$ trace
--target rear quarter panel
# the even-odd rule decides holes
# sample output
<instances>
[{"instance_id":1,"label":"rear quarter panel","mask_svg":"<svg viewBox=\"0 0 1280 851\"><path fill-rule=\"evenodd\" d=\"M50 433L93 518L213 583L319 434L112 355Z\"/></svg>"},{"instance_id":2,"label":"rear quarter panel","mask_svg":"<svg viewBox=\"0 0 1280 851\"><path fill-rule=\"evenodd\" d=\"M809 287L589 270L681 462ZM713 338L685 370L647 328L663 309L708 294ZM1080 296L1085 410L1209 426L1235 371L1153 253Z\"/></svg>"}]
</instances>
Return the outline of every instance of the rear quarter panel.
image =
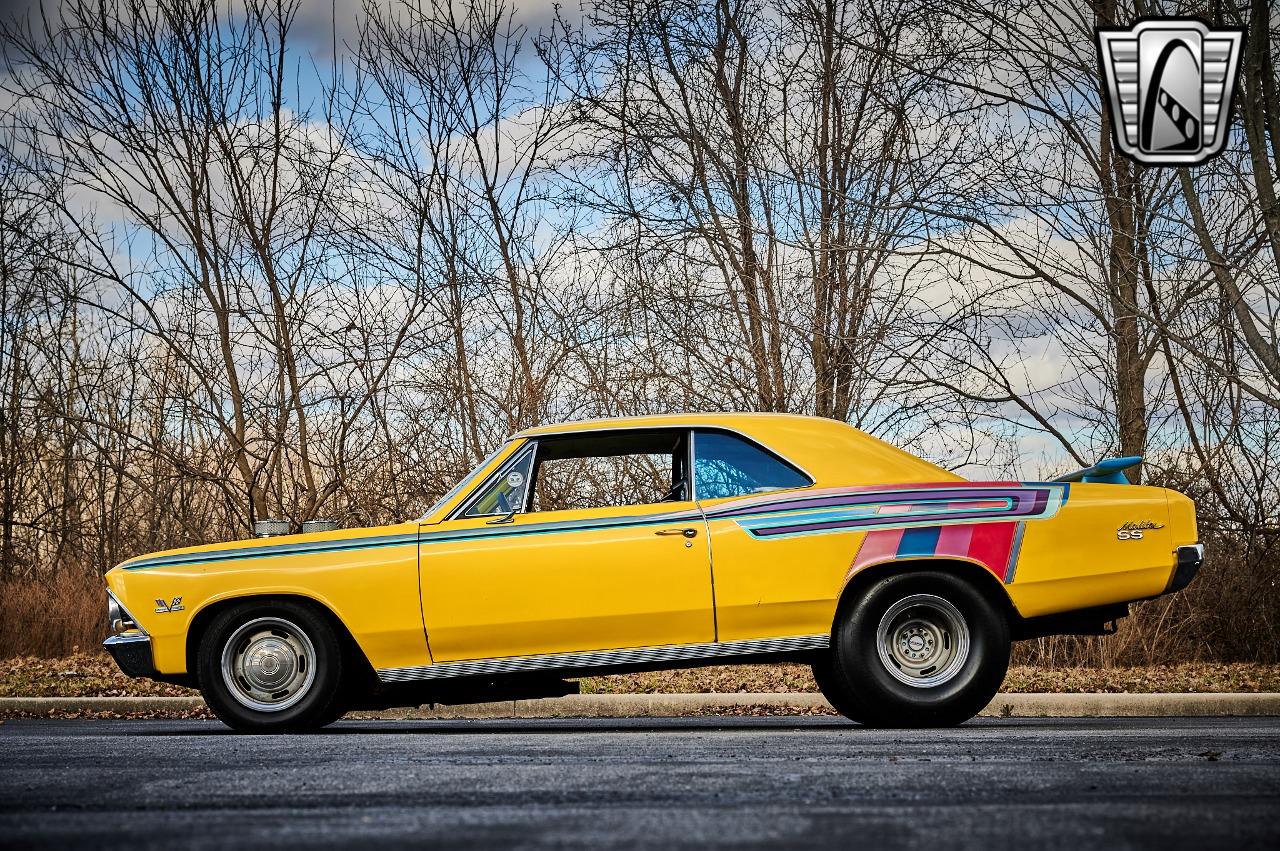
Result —
<instances>
[{"instance_id":1,"label":"rear quarter panel","mask_svg":"<svg viewBox=\"0 0 1280 851\"><path fill-rule=\"evenodd\" d=\"M1193 512L1191 532L1184 530L1185 520L1171 524L1167 490L1151 487L1109 484L1072 483L1068 501L1054 517L1026 523L1017 568L1008 589L1017 610L1026 618L1100 605L1135 600L1160 594L1168 584L1174 562L1174 547L1192 541L1174 540L1176 525L1178 537L1195 537ZM1143 529L1141 539L1121 539L1117 533L1125 523L1156 524L1159 528Z\"/></svg>"}]
</instances>

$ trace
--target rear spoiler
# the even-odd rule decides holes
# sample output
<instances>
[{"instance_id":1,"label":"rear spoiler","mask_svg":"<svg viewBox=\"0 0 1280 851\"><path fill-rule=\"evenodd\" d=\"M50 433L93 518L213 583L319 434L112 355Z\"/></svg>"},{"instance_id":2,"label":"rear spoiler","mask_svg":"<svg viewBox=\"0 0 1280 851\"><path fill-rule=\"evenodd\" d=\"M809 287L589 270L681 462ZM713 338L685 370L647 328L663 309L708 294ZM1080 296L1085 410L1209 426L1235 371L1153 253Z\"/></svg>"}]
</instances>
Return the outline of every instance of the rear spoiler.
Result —
<instances>
[{"instance_id":1,"label":"rear spoiler","mask_svg":"<svg viewBox=\"0 0 1280 851\"><path fill-rule=\"evenodd\" d=\"M1106 459L1098 462L1092 466L1059 476L1050 481L1057 482L1110 483L1117 484L1130 484L1123 471L1142 462L1142 456L1130 456L1118 458Z\"/></svg>"}]
</instances>

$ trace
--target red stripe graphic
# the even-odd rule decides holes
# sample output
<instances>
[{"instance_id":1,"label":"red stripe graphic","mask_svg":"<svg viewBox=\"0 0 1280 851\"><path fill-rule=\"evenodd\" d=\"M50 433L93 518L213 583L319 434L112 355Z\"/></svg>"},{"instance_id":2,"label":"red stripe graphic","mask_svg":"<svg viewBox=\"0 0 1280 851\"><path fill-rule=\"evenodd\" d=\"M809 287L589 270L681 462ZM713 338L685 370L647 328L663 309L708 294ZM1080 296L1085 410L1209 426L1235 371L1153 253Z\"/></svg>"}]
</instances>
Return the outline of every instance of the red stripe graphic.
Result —
<instances>
[{"instance_id":1,"label":"red stripe graphic","mask_svg":"<svg viewBox=\"0 0 1280 851\"><path fill-rule=\"evenodd\" d=\"M1009 562L1018 524L1014 522L996 522L980 524L956 525L936 527L938 538L932 554L975 561L982 564L998 577L1004 578ZM881 562L890 561L897 558L906 528L872 530L867 533L852 566L854 571Z\"/></svg>"},{"instance_id":2,"label":"red stripe graphic","mask_svg":"<svg viewBox=\"0 0 1280 851\"><path fill-rule=\"evenodd\" d=\"M969 549L969 557L983 564L999 577L1003 578L1017 526L1017 522L1000 522L977 525L973 527L973 534Z\"/></svg>"}]
</instances>

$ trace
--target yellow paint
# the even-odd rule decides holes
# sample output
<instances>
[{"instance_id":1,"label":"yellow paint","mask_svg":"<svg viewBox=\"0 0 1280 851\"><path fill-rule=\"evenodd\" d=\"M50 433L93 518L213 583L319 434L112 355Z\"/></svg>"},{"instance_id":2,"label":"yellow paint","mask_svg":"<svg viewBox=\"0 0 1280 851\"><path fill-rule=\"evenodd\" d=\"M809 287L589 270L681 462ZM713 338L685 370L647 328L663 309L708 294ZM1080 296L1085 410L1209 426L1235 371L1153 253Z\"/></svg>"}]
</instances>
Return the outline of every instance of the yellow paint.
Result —
<instances>
[{"instance_id":1,"label":"yellow paint","mask_svg":"<svg viewBox=\"0 0 1280 851\"><path fill-rule=\"evenodd\" d=\"M165 674L186 672L186 634L197 612L217 602L242 596L275 594L308 597L328 607L342 619L370 661L376 668L426 664L428 658L418 595L417 544L411 540L400 546L340 550L332 553L214 561L188 566L179 565L133 570L114 568L106 577L111 590L151 636L156 667ZM286 536L237 542L240 546L194 547L149 556L188 554L202 552L231 555L242 549L270 543L283 545L361 539L371 535L417 535L417 522L371 529ZM168 601L181 595L184 608L181 612L155 612L157 599Z\"/></svg>"},{"instance_id":2,"label":"yellow paint","mask_svg":"<svg viewBox=\"0 0 1280 851\"><path fill-rule=\"evenodd\" d=\"M642 524L672 512L697 513L692 503L665 503L657 505L542 512L516 517L511 523L492 525L480 518L459 519L425 527L421 548L422 600L433 657L437 662L643 646L709 642L715 640L705 524L701 519L525 535L532 528L549 523L610 521L626 518ZM433 542L431 535L467 529L485 530L491 536L478 540ZM687 539L678 532L691 528L697 537Z\"/></svg>"},{"instance_id":3,"label":"yellow paint","mask_svg":"<svg viewBox=\"0 0 1280 851\"><path fill-rule=\"evenodd\" d=\"M715 519L710 522L714 557L716 608L720 640L737 640L826 633L831 629L837 598L851 563L865 534L857 530L765 540L754 538L731 519ZM720 505L734 500L718 500L711 504Z\"/></svg>"},{"instance_id":4,"label":"yellow paint","mask_svg":"<svg viewBox=\"0 0 1280 851\"><path fill-rule=\"evenodd\" d=\"M1018 611L1025 617L1054 613L1157 595L1167 586L1175 563L1172 523L1177 523L1179 543L1194 543L1194 518L1190 534L1185 529L1185 517L1175 520L1169 516L1166 494L1172 493L1160 488L1105 484L1072 484L1067 503L1052 520L1028 521L1014 583L1008 589ZM1144 530L1141 540L1119 540L1116 534L1123 523L1144 521L1158 524L1163 528Z\"/></svg>"},{"instance_id":5,"label":"yellow paint","mask_svg":"<svg viewBox=\"0 0 1280 851\"><path fill-rule=\"evenodd\" d=\"M196 614L221 600L286 593L315 599L341 619L375 668L408 667L448 661L817 634L831 630L835 607L865 533L847 530L772 539L756 539L729 517L705 522L700 513L745 499L533 513L496 525L487 518L446 519L490 473L530 441L549 434L606 429L717 427L744 434L806 471L817 488L862 488L896 484L962 481L959 477L835 421L773 414L693 414L574 423L528 430L514 437L457 492L416 521L372 528L220 543L150 554L109 571L107 584L152 637L156 665L163 674L186 672L187 632ZM1172 574L1175 546L1196 542L1194 505L1181 494L1154 488L1073 483L1067 503L1052 518L1027 521L1014 583L1005 587L1020 614L1046 614L1160 594ZM1116 531L1125 521L1160 524L1138 540L1118 541ZM182 612L156 613L156 600L182 596ZM287 548L311 543L345 548L336 550L286 553ZM280 549L276 554L241 557L264 545ZM166 559L206 555L200 563L166 563ZM693 519L658 523L664 515L682 512ZM655 533L694 528L695 538ZM371 538L397 537L391 545L367 546ZM567 524L567 529L546 532L546 524Z\"/></svg>"}]
</instances>

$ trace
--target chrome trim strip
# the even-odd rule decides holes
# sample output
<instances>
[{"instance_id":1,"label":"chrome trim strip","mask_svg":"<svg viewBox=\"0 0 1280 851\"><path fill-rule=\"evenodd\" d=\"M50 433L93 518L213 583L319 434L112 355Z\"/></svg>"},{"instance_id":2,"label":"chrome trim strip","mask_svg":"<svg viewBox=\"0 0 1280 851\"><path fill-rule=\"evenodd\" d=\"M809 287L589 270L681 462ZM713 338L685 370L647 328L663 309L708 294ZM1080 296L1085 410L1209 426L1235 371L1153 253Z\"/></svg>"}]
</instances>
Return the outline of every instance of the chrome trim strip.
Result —
<instances>
[{"instance_id":1,"label":"chrome trim strip","mask_svg":"<svg viewBox=\"0 0 1280 851\"><path fill-rule=\"evenodd\" d=\"M466 519L466 513L487 489L491 485L507 475L514 467L523 462L525 456L536 452L537 441L527 440L489 475L475 487L443 518L441 522L459 519ZM528 513L526 509L530 495L530 481L526 481L525 489L518 514ZM475 515L471 519L496 516L497 515Z\"/></svg>"},{"instance_id":2,"label":"chrome trim strip","mask_svg":"<svg viewBox=\"0 0 1280 851\"><path fill-rule=\"evenodd\" d=\"M236 546L213 550L206 550L169 556L143 556L121 563L118 567L127 571L160 567L179 566L246 559L334 552L356 549L410 545L417 544L418 532L392 535L377 535L306 542L281 541L276 543L250 546Z\"/></svg>"},{"instance_id":3,"label":"chrome trim strip","mask_svg":"<svg viewBox=\"0 0 1280 851\"><path fill-rule=\"evenodd\" d=\"M780 638L634 648L615 650L554 654L444 663L422 666L381 669L376 672L381 682L394 683L473 676L553 670L683 661L749 655L827 649L830 645L830 636L826 634Z\"/></svg>"},{"instance_id":4,"label":"chrome trim strip","mask_svg":"<svg viewBox=\"0 0 1280 851\"><path fill-rule=\"evenodd\" d=\"M1006 585L1014 583L1017 567L1026 527L1026 521L1018 521L1016 528L1014 538L1011 545L1004 581Z\"/></svg>"},{"instance_id":5,"label":"chrome trim strip","mask_svg":"<svg viewBox=\"0 0 1280 851\"><path fill-rule=\"evenodd\" d=\"M150 643L151 639L149 635L141 631L135 634L112 635L103 641L103 646L108 647L116 645L124 645L138 643Z\"/></svg>"}]
</instances>

